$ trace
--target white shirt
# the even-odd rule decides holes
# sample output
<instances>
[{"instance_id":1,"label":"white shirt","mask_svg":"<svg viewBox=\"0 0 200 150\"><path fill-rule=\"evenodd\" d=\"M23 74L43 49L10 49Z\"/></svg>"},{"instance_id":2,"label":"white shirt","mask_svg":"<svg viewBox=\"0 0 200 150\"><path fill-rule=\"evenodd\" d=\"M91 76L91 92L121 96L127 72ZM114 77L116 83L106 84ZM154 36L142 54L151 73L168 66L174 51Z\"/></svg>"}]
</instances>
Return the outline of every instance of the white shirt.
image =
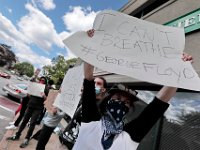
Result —
<instances>
[{"instance_id":1,"label":"white shirt","mask_svg":"<svg viewBox=\"0 0 200 150\"><path fill-rule=\"evenodd\" d=\"M76 142L73 148L73 150L104 150L102 144L101 145L101 140L103 133L103 129L102 122L100 121L92 121L94 122L86 123L81 123L80 131ZM110 146L109 150L136 150L139 144L133 141L127 132L123 131L118 135L116 136L111 147Z\"/></svg>"}]
</instances>

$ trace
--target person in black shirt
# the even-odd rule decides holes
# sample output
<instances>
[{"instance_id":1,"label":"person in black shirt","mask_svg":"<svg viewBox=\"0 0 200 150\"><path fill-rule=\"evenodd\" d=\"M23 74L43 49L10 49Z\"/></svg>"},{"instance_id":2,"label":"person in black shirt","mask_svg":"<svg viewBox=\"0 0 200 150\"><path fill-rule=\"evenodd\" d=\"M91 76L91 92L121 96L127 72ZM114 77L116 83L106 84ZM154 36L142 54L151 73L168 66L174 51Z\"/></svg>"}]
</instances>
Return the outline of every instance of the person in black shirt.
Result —
<instances>
[{"instance_id":1,"label":"person in black shirt","mask_svg":"<svg viewBox=\"0 0 200 150\"><path fill-rule=\"evenodd\" d=\"M64 130L59 136L59 139L61 143L65 145L70 149L72 148L75 142L77 137L78 137L78 133L79 127L81 123L82 104L82 100L80 100L79 104L75 113L73 117L68 124ZM99 76L98 76L94 78L95 90L95 101L99 107L101 101L105 94L107 90L107 82L103 77ZM78 132L73 132L76 131Z\"/></svg>"},{"instance_id":2,"label":"person in black shirt","mask_svg":"<svg viewBox=\"0 0 200 150\"><path fill-rule=\"evenodd\" d=\"M39 97L31 95L29 95L29 101L28 106L26 111L22 122L18 130L14 136L6 138L8 139L6 140L12 140L14 141L19 139L22 131L23 131L26 126L26 125L29 121L30 118L30 126L25 137L25 139L21 145L19 146L22 148L26 147L28 145L30 138L31 137L38 119L39 115L41 115L42 112L44 108L44 104L43 104L47 96L49 89L44 88L46 89L45 90L43 94L43 97ZM45 77L41 77L39 80L39 83L44 84L48 83L47 82L47 79Z\"/></svg>"}]
</instances>

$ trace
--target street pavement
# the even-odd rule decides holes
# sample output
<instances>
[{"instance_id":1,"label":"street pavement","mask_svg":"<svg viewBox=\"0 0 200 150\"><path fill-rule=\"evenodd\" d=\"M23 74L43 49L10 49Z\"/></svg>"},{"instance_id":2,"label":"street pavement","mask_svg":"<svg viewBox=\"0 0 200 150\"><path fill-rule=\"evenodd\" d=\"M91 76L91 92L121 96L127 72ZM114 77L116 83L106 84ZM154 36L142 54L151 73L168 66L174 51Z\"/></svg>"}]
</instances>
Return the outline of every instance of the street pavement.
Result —
<instances>
[{"instance_id":1,"label":"street pavement","mask_svg":"<svg viewBox=\"0 0 200 150\"><path fill-rule=\"evenodd\" d=\"M7 79L0 77L0 96L3 96L9 98L7 99L12 99L9 97L7 97L7 94L1 89L7 84L20 84L18 83L22 84L20 83L26 84L29 82L26 80L21 81L17 79L17 76L13 75L12 74L10 79ZM18 101L16 99L12 98L13 101Z\"/></svg>"},{"instance_id":2,"label":"street pavement","mask_svg":"<svg viewBox=\"0 0 200 150\"><path fill-rule=\"evenodd\" d=\"M19 141L7 141L6 138L15 134L16 130L5 130L5 128L9 123L10 122L16 119L17 116L14 115L16 109L17 109L19 105L20 104L15 101L17 100L10 97L9 98L3 90L2 92L2 87L7 84L9 83L13 84L20 83L26 83L29 81L19 81L16 76L12 76L11 79L7 79L0 77L0 150L20 150L22 149L18 146L22 143L27 132L28 127L26 127L22 133L21 137ZM68 150L65 146L60 144L58 137L59 136L53 133L46 147L46 150ZM31 150L35 150L35 149L37 142L37 141L33 139L29 142L31 143L24 149ZM42 125L36 126L34 133L41 128L42 128Z\"/></svg>"},{"instance_id":3,"label":"street pavement","mask_svg":"<svg viewBox=\"0 0 200 150\"><path fill-rule=\"evenodd\" d=\"M27 126L22 133L22 134L19 140L15 141L7 141L6 138L14 135L17 130L18 129L14 130L7 130L4 135L2 140L0 142L0 150L21 150L20 145L23 141L27 132L28 128ZM46 150L68 150L65 146L60 144L58 137L58 135L54 133L53 133L49 141L46 146ZM25 148L23 149L30 150L35 150L37 143L37 141L33 139L31 139L28 146ZM34 132L33 134L37 132L38 130L42 128L42 125L37 125L35 128ZM15 117L14 121L16 119Z\"/></svg>"},{"instance_id":4,"label":"street pavement","mask_svg":"<svg viewBox=\"0 0 200 150\"><path fill-rule=\"evenodd\" d=\"M17 77L15 76L13 76L9 79L7 79L0 77L0 140L2 139L5 132L6 132L5 127L6 125L7 127L8 123L12 121L14 117L14 113L17 108L18 108L19 104L19 103L16 102L16 99L8 97L6 93L3 90L2 92L2 87L9 83L13 84L17 83L21 83L22 81L17 80ZM26 82L27 84L27 81L23 81Z\"/></svg>"},{"instance_id":5,"label":"street pavement","mask_svg":"<svg viewBox=\"0 0 200 150\"><path fill-rule=\"evenodd\" d=\"M2 139L6 131L5 128L5 126L7 126L9 122L13 120L14 113L11 111L9 111L5 109L0 106L0 141ZM1 96L0 99L1 101Z\"/></svg>"}]
</instances>

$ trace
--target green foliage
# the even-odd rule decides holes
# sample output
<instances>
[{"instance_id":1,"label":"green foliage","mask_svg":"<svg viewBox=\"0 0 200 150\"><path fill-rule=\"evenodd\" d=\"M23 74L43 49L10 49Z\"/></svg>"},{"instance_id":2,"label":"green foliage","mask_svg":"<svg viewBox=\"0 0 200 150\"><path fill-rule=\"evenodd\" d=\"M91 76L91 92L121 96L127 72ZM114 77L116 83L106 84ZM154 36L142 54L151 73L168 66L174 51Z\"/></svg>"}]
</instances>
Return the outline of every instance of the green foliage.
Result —
<instances>
[{"instance_id":1,"label":"green foliage","mask_svg":"<svg viewBox=\"0 0 200 150\"><path fill-rule=\"evenodd\" d=\"M60 85L61 84L64 77L64 76L71 65L75 65L75 64L77 60L77 58L69 59L70 60L65 60L64 56L63 56L60 55L56 57L52 59L52 65L48 65L43 67L43 72L44 76L45 76L52 79L57 85Z\"/></svg>"},{"instance_id":2,"label":"green foliage","mask_svg":"<svg viewBox=\"0 0 200 150\"><path fill-rule=\"evenodd\" d=\"M14 63L18 60L17 59L14 53L11 49L11 46L9 46L5 44L0 44L0 66L6 66L6 64L8 68L11 68L13 64Z\"/></svg>"},{"instance_id":3,"label":"green foliage","mask_svg":"<svg viewBox=\"0 0 200 150\"><path fill-rule=\"evenodd\" d=\"M32 77L34 73L34 66L31 64L27 62L21 62L23 63L18 63L14 65L14 69L18 71L17 72L21 75L27 75L28 77Z\"/></svg>"}]
</instances>

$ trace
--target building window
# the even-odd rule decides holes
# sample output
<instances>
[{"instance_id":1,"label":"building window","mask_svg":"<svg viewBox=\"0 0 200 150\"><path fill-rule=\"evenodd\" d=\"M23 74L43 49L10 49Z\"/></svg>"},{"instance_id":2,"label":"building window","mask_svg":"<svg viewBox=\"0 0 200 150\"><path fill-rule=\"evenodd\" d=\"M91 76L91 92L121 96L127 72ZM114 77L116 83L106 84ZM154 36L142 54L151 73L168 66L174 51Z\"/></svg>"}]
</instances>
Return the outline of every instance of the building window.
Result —
<instances>
[{"instance_id":1,"label":"building window","mask_svg":"<svg viewBox=\"0 0 200 150\"><path fill-rule=\"evenodd\" d=\"M144 16L153 10L157 8L167 2L171 0L154 0L153 2L151 1L147 1L147 3L143 4L146 6L142 6L142 8L139 12L137 11L133 11L130 15L135 17L140 18Z\"/></svg>"},{"instance_id":2,"label":"building window","mask_svg":"<svg viewBox=\"0 0 200 150\"><path fill-rule=\"evenodd\" d=\"M142 150L146 148L148 148L148 150L161 150L159 149L166 150L199 150L200 148L200 94L198 93L184 92L177 92L177 93L170 102L170 106L166 112L163 119L157 123L144 139L141 143L138 148L138 150ZM153 98L157 92L153 91L137 91L140 93L137 95L147 103L149 103Z\"/></svg>"}]
</instances>

